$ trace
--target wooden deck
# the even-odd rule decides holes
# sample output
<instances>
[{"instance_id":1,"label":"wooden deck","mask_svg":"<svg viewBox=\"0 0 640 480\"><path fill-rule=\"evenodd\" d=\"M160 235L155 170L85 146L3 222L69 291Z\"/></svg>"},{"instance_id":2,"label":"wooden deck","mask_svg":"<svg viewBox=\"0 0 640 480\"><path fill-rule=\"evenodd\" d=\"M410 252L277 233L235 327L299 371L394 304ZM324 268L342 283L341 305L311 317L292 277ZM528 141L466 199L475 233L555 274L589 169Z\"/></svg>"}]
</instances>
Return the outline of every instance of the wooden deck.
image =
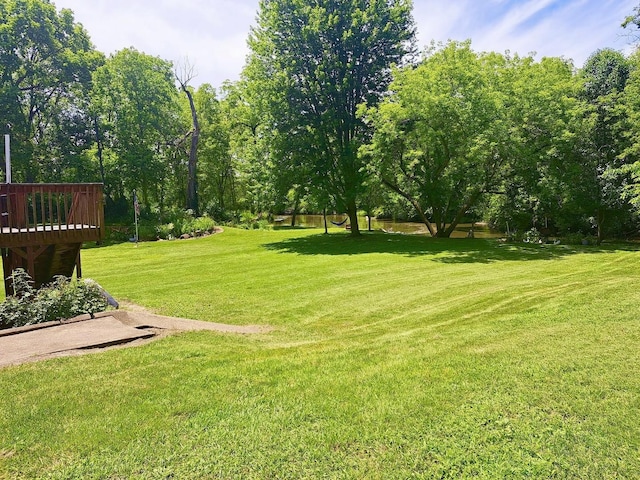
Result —
<instances>
[{"instance_id":1,"label":"wooden deck","mask_svg":"<svg viewBox=\"0 0 640 480\"><path fill-rule=\"evenodd\" d=\"M101 239L101 230L98 226L83 224L74 224L72 225L40 225L28 228L2 227L0 231L0 247L22 246L76 242L97 241Z\"/></svg>"},{"instance_id":2,"label":"wooden deck","mask_svg":"<svg viewBox=\"0 0 640 480\"><path fill-rule=\"evenodd\" d=\"M21 246L66 243L78 241L97 241L103 238L104 230L104 216L102 184L0 184L0 224L2 228L0 236L0 248Z\"/></svg>"},{"instance_id":3,"label":"wooden deck","mask_svg":"<svg viewBox=\"0 0 640 480\"><path fill-rule=\"evenodd\" d=\"M28 271L38 286L49 281L56 275L71 276L75 267L77 276L81 276L79 251L83 242L98 241L104 238L104 213L102 184L0 184L0 246L2 250L5 284L7 289L7 278L15 268L21 267Z\"/></svg>"}]
</instances>

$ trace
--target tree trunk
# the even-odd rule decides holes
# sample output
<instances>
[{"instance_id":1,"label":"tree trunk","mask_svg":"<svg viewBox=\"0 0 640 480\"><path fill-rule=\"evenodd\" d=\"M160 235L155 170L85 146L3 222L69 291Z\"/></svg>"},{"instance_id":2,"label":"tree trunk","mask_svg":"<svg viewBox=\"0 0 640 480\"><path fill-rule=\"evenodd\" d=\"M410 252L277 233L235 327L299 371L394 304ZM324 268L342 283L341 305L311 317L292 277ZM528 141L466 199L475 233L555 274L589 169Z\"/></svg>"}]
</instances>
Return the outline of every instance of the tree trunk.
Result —
<instances>
[{"instance_id":1,"label":"tree trunk","mask_svg":"<svg viewBox=\"0 0 640 480\"><path fill-rule=\"evenodd\" d=\"M349 199L347 202L347 214L349 217L351 232L351 236L359 236L360 234L357 215L357 208L356 204L355 199Z\"/></svg>"},{"instance_id":2,"label":"tree trunk","mask_svg":"<svg viewBox=\"0 0 640 480\"><path fill-rule=\"evenodd\" d=\"M599 247L604 239L604 229L605 215L605 211L603 208L599 208L597 212L597 244Z\"/></svg>"},{"instance_id":3,"label":"tree trunk","mask_svg":"<svg viewBox=\"0 0 640 480\"><path fill-rule=\"evenodd\" d=\"M382 179L382 183L386 186L406 199L410 202L416 211L427 228L431 236L434 237L437 235L432 223L428 219L426 215L420 206L417 200L407 193L403 191L397 186L386 179Z\"/></svg>"},{"instance_id":4,"label":"tree trunk","mask_svg":"<svg viewBox=\"0 0 640 480\"><path fill-rule=\"evenodd\" d=\"M188 174L187 197L186 208L192 210L196 216L199 216L199 206L197 190L197 152L200 130L197 114L192 94L186 85L182 85L182 89L186 94L189 101L192 117L193 130L191 140L188 168Z\"/></svg>"},{"instance_id":5,"label":"tree trunk","mask_svg":"<svg viewBox=\"0 0 640 480\"><path fill-rule=\"evenodd\" d=\"M452 221L446 229L442 233L440 236L440 229L438 232L438 237L448 238L453 232L462 219L462 218L469 208L475 204L480 195L480 192L474 192L470 197L466 203L457 211L456 215Z\"/></svg>"},{"instance_id":6,"label":"tree trunk","mask_svg":"<svg viewBox=\"0 0 640 480\"><path fill-rule=\"evenodd\" d=\"M323 209L323 214L324 226L325 234L328 234L327 216L326 212L326 209L327 208Z\"/></svg>"}]
</instances>

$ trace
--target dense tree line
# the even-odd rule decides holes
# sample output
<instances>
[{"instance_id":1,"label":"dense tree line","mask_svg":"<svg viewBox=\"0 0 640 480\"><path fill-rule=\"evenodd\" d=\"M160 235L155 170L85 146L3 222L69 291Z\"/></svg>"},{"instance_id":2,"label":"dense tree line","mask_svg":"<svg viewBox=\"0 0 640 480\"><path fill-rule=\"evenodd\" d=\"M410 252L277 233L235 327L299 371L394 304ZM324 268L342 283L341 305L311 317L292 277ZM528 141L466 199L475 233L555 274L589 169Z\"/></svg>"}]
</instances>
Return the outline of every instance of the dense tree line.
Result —
<instances>
[{"instance_id":1,"label":"dense tree line","mask_svg":"<svg viewBox=\"0 0 640 480\"><path fill-rule=\"evenodd\" d=\"M419 65L396 70L391 94L378 108L370 109L365 114L374 126L373 139L363 152L371 158L369 166L382 183L411 203L433 235L448 237L456 225L475 211L504 227L527 228L594 231L601 242L607 221L614 217L621 221L632 221L632 214L623 200L622 189L628 179L620 169L629 160L624 153L624 139L619 125L625 115L619 108L631 63L616 51L604 50L594 53L580 72L575 72L570 62L557 58L545 58L537 63L533 58L474 52L469 43L451 43L433 47Z\"/></svg>"},{"instance_id":2,"label":"dense tree line","mask_svg":"<svg viewBox=\"0 0 640 480\"><path fill-rule=\"evenodd\" d=\"M200 206L194 198L198 174L204 179L200 202L208 210L215 211L240 207L241 196L231 177L229 139L232 131L224 115L225 107L211 86L205 84L194 90L170 62L127 48L107 57L94 48L86 31L76 23L70 10L57 11L54 4L46 0L1 0L0 5L0 118L4 131L12 136L12 181L25 182L104 182L108 217L115 220L128 217L132 207L133 192L137 190L145 215L160 220L175 211L189 208L197 213ZM196 171L192 144L201 131L204 137L198 145L201 169ZM196 107L200 121L196 131L193 114ZM208 180L218 175L224 176L228 181Z\"/></svg>"},{"instance_id":3,"label":"dense tree line","mask_svg":"<svg viewBox=\"0 0 640 480\"><path fill-rule=\"evenodd\" d=\"M244 211L259 214L336 211L348 213L354 236L358 234L357 212L420 219L434 236L449 236L459 222L487 220L504 229L592 233L601 241L605 236L636 233L640 196L640 53L627 56L607 48L595 52L579 70L568 59L523 57L505 53L474 51L469 41L433 45L419 54L416 50L411 0L262 0L249 40L251 51L239 82L227 83L217 90L210 85L190 86L193 71L128 47L107 57L93 47L88 33L74 20L71 10L57 10L49 0L0 0L0 119L13 136L13 180L28 182L104 182L108 218L127 218L134 190L138 192L145 217L161 223L185 208L226 220ZM637 9L623 23L632 30L639 25Z\"/></svg>"}]
</instances>

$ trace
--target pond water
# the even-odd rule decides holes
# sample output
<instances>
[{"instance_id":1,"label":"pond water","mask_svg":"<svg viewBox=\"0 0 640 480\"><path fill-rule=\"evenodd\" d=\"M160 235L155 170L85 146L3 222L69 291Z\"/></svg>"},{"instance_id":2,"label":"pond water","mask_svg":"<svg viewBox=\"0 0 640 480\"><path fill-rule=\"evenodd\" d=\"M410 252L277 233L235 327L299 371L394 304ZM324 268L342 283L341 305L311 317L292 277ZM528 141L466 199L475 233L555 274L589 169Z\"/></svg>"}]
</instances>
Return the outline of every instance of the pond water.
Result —
<instances>
[{"instance_id":1,"label":"pond water","mask_svg":"<svg viewBox=\"0 0 640 480\"><path fill-rule=\"evenodd\" d=\"M371 220L371 229L375 231L382 230L391 233L418 234L429 235L427 228L423 223L415 222L407 222L384 219L376 219L374 216ZM296 215L296 226L300 226L312 228L324 228L324 221L322 215ZM488 225L481 223L474 223L473 228L475 238L498 238L504 235L503 233L489 229ZM344 229L347 224L349 224L348 219L342 226L337 226L330 222L340 223L347 219L347 215L327 215L328 228L333 229ZM454 231L450 238L466 238L472 226L471 224L460 224ZM283 215L275 218L273 225L289 226L291 223L291 215ZM361 231L367 230L368 226L367 216L359 216L358 219L359 226Z\"/></svg>"}]
</instances>

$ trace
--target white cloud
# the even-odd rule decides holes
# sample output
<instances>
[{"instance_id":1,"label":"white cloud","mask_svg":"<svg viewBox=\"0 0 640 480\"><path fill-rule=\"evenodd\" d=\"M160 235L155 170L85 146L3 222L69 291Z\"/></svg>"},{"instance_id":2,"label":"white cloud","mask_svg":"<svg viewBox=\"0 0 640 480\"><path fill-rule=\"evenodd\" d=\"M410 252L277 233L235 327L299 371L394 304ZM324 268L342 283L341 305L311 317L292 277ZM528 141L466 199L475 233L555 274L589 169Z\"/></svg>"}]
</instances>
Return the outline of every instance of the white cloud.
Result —
<instances>
[{"instance_id":1,"label":"white cloud","mask_svg":"<svg viewBox=\"0 0 640 480\"><path fill-rule=\"evenodd\" d=\"M433 41L472 39L475 50L509 51L523 55L536 51L539 56L561 56L574 59L576 66L581 66L587 56L599 48L610 47L624 50L629 42L619 25L637 4L637 0L414 0L414 16L418 29L418 43L421 48ZM246 42L250 27L255 21L259 0L53 0L58 8L71 8L75 13L75 18L85 26L97 48L107 54L132 46L145 53L176 62L187 57L199 73L193 84L208 82L217 87L226 79L237 80L248 52Z\"/></svg>"},{"instance_id":2,"label":"white cloud","mask_svg":"<svg viewBox=\"0 0 640 480\"><path fill-rule=\"evenodd\" d=\"M471 38L474 49L482 51L509 51L523 55L535 52L538 58L545 56L560 56L573 59L576 66L580 67L589 55L599 48L609 47L621 50L626 49L628 42L620 25L625 16L629 14L637 4L637 0L518 0L469 1L415 0L421 5L414 10L418 26L433 25L430 29L421 33L421 44L426 44L431 38L441 42L449 39L462 40Z\"/></svg>"},{"instance_id":3,"label":"white cloud","mask_svg":"<svg viewBox=\"0 0 640 480\"><path fill-rule=\"evenodd\" d=\"M495 38L495 42L501 42L508 38L520 36L523 30L522 25L543 10L553 4L556 0L529 0L506 11L504 16L498 19L496 23L490 28L489 34Z\"/></svg>"},{"instance_id":4,"label":"white cloud","mask_svg":"<svg viewBox=\"0 0 640 480\"><path fill-rule=\"evenodd\" d=\"M467 0L453 1L447 2L438 0L414 1L414 18L416 21L418 33L418 41L421 48L427 45L433 40L443 41L444 40L453 39L451 33L461 29L461 27L465 27L467 15L474 2ZM467 38L456 37L455 39L462 40Z\"/></svg>"},{"instance_id":5,"label":"white cloud","mask_svg":"<svg viewBox=\"0 0 640 480\"><path fill-rule=\"evenodd\" d=\"M198 73L193 84L210 83L217 87L226 79L237 79L247 54L246 40L258 8L258 0L106 0L53 0L58 8L69 8L74 11L76 20L84 25L97 48L108 55L126 47L134 47L139 51L177 63L188 57Z\"/></svg>"}]
</instances>

